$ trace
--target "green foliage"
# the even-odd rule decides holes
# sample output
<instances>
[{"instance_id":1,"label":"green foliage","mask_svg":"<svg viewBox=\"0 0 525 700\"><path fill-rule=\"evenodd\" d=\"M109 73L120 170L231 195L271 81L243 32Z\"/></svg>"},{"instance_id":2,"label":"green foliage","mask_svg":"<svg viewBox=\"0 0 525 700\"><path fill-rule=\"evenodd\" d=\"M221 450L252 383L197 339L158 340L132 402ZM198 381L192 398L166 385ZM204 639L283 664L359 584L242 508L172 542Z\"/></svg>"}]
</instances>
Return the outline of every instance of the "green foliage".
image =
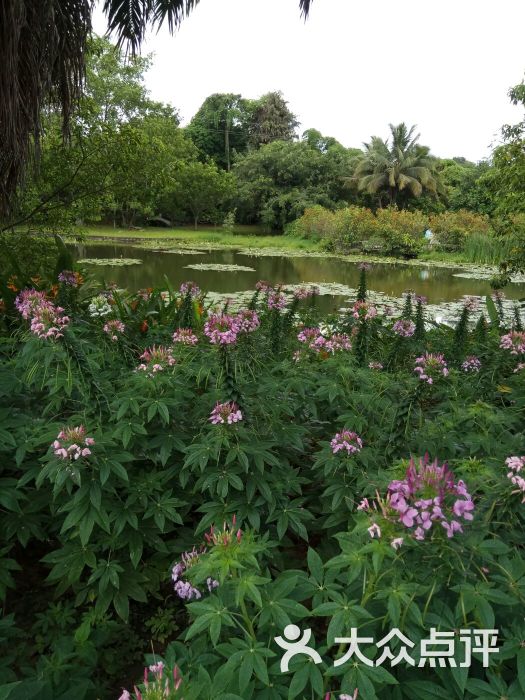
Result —
<instances>
[{"instance_id":1,"label":"green foliage","mask_svg":"<svg viewBox=\"0 0 525 700\"><path fill-rule=\"evenodd\" d=\"M416 257L423 247L423 233L427 224L427 218L419 212L401 211L394 208L378 209L375 214L370 210L355 206L351 206L331 212L318 207L307 209L301 218L294 223L292 228L287 229L288 233L306 238L322 238L327 249L344 253L357 251L379 253L407 258Z\"/></svg>"},{"instance_id":2,"label":"green foliage","mask_svg":"<svg viewBox=\"0 0 525 700\"><path fill-rule=\"evenodd\" d=\"M379 206L387 205L404 207L409 199L420 197L425 191L436 198L442 188L436 165L436 159L430 156L430 149L417 143L420 136L415 134L415 125L408 129L405 123L395 126L390 123L391 141L374 136L369 143L364 143L364 153L358 159L350 181L359 191L374 196Z\"/></svg>"},{"instance_id":3,"label":"green foliage","mask_svg":"<svg viewBox=\"0 0 525 700\"><path fill-rule=\"evenodd\" d=\"M236 202L240 220L247 222L261 222L271 229L281 229L288 223L302 215L306 208L319 204L329 208L334 208L337 202L345 197L342 177L347 170L350 156L346 149L330 148L324 153L312 147L306 141L296 142L274 141L237 159L234 168L238 189Z\"/></svg>"},{"instance_id":4,"label":"green foliage","mask_svg":"<svg viewBox=\"0 0 525 700\"><path fill-rule=\"evenodd\" d=\"M261 319L259 329L239 335L236 344L215 346L203 334L205 298L157 291L135 295L107 291L111 312L103 318L91 317L83 287L75 298L64 297L71 320L60 339L43 341L28 331L28 322L11 315L12 333L2 335L0 350L0 598L7 607L0 617L1 679L0 692L12 697L66 698L69 692L87 700L116 697L122 684L132 687L142 655L153 644L147 664L164 661L172 679L171 698L287 698L359 693L365 699L456 697L478 700L487 687L520 688L517 654L525 631L520 621L525 565L520 548L524 506L506 474L505 458L523 453L523 375L514 371L521 358L499 347L500 335L507 332L493 303L487 310L494 323L470 330L467 316L455 331L443 326L425 332L421 302L416 309L420 335L396 336L390 320L371 315L328 320L324 333L347 333L354 345L351 351L312 351L293 359L306 346L296 339L299 328L316 326L320 320L311 301L290 300L284 312L268 308L268 293L254 295L251 305ZM445 461L466 482L475 502L474 520L451 540L436 526L424 541L415 541L401 523L389 523L380 539L369 538L370 515L356 509L361 499L385 493L390 481L402 478L408 457L428 452ZM367 665L360 661L333 668L334 640L357 626L361 635L379 639L395 626L417 644L434 626L444 630L496 627L504 644L485 670L476 656L469 671ZM312 630L324 664L316 666L300 656L292 661L289 674L280 673L276 638L290 622ZM52 445L61 430L83 424L94 441L87 456L64 461ZM450 371L429 386L414 371L414 359L424 351L444 352ZM184 580L203 594L186 602L175 596L169 571L195 545L195 561L184 570ZM158 372L138 370L145 347L171 345L175 363ZM213 425L208 418L216 402L235 400L243 420ZM331 439L345 428L364 440L358 453L332 452ZM173 329L191 326L200 340L196 346L172 343ZM461 365L465 354L474 352L482 359L480 372L466 374ZM118 320L126 327L117 343L102 329L108 320ZM388 527L405 536L401 549L392 548ZM157 698L151 672L146 697ZM175 689L172 672L176 665L183 683ZM384 370L367 368L370 361L384 365Z\"/></svg>"}]
</instances>

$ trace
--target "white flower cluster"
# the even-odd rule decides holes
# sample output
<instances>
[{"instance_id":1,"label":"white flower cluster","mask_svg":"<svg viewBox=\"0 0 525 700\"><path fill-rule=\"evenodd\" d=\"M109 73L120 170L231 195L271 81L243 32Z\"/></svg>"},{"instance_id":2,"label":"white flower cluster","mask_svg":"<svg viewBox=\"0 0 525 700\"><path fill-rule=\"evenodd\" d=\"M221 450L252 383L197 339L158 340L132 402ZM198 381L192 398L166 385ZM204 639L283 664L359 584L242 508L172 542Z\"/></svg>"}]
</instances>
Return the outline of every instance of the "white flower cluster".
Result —
<instances>
[{"instance_id":1,"label":"white flower cluster","mask_svg":"<svg viewBox=\"0 0 525 700\"><path fill-rule=\"evenodd\" d=\"M92 299L89 305L88 310L92 318L93 317L102 317L106 316L112 312L112 309L107 299L104 295L98 295Z\"/></svg>"}]
</instances>

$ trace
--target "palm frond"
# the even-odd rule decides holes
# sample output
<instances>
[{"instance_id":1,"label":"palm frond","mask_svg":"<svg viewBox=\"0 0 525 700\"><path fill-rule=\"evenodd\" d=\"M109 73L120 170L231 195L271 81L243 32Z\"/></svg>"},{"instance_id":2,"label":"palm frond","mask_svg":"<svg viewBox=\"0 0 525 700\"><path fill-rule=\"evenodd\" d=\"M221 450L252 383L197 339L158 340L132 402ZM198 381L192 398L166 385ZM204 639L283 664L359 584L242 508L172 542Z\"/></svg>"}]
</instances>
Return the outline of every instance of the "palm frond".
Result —
<instances>
[{"instance_id":1,"label":"palm frond","mask_svg":"<svg viewBox=\"0 0 525 700\"><path fill-rule=\"evenodd\" d=\"M38 148L41 112L45 105L59 106L63 119L63 130L66 135L71 113L82 90L84 76L86 43L91 30L92 0L1 0L0 7L0 131L2 138L0 153L0 215L7 216L12 207L16 190L22 180L34 143Z\"/></svg>"}]
</instances>

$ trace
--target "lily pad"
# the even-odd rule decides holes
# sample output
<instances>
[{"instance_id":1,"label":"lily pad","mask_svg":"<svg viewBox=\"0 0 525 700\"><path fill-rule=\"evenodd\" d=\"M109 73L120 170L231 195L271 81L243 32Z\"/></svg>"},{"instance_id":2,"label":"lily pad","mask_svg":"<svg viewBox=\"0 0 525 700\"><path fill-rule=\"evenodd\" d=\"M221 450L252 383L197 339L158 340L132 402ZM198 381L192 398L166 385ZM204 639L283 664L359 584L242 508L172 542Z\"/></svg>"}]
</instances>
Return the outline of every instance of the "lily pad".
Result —
<instances>
[{"instance_id":1,"label":"lily pad","mask_svg":"<svg viewBox=\"0 0 525 700\"><path fill-rule=\"evenodd\" d=\"M194 264L186 265L185 268L199 270L211 270L228 272L245 271L255 272L254 268L239 265L231 264L227 264L203 263L201 264L198 263Z\"/></svg>"},{"instance_id":2,"label":"lily pad","mask_svg":"<svg viewBox=\"0 0 525 700\"><path fill-rule=\"evenodd\" d=\"M127 266L131 265L142 264L143 261L139 259L127 258L85 258L77 261L82 264L87 264L103 266Z\"/></svg>"}]
</instances>

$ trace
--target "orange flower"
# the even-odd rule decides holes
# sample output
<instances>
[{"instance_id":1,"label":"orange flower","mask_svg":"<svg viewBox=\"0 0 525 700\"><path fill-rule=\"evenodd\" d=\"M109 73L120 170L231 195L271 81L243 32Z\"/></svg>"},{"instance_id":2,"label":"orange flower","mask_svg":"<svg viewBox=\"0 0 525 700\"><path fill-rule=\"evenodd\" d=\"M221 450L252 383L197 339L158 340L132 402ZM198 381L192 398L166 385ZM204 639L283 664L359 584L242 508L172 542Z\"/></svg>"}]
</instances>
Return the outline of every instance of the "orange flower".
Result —
<instances>
[{"instance_id":1,"label":"orange flower","mask_svg":"<svg viewBox=\"0 0 525 700\"><path fill-rule=\"evenodd\" d=\"M140 327L140 331L145 334L148 330L148 324L147 320L144 320L141 325Z\"/></svg>"},{"instance_id":2,"label":"orange flower","mask_svg":"<svg viewBox=\"0 0 525 700\"><path fill-rule=\"evenodd\" d=\"M12 276L8 279L7 288L14 292L19 292L19 288L15 285L16 278L17 280L16 276Z\"/></svg>"}]
</instances>

